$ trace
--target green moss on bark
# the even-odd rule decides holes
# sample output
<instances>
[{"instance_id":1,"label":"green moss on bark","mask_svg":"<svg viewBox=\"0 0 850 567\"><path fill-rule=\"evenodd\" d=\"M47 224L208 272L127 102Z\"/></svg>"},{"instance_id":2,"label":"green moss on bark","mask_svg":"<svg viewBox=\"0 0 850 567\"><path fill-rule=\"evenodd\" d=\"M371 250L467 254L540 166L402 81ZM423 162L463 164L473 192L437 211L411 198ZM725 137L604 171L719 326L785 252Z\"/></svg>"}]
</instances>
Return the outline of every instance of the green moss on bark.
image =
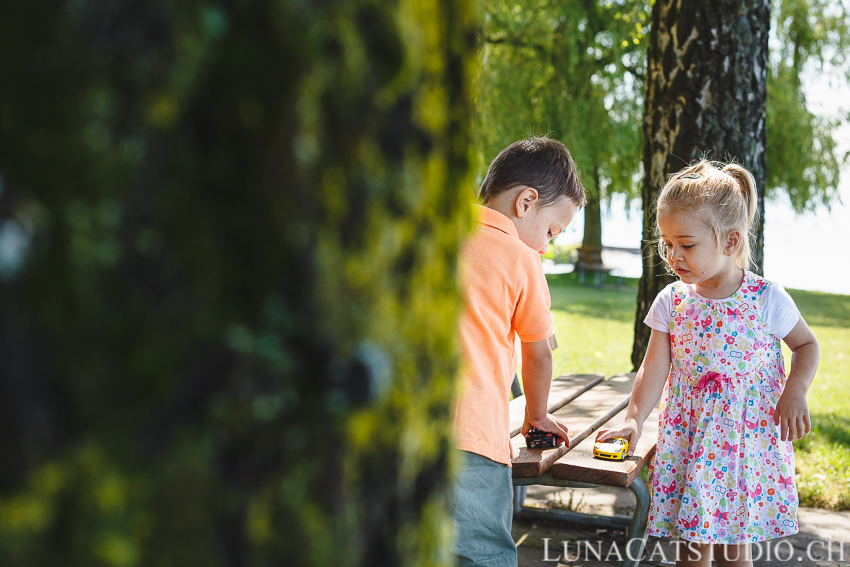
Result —
<instances>
[{"instance_id":1,"label":"green moss on bark","mask_svg":"<svg viewBox=\"0 0 850 567\"><path fill-rule=\"evenodd\" d=\"M127 0L118 4L37 2L0 8L0 170L4 183L0 206L3 222L26 235L20 265L0 265L0 353L5 361L0 370L0 446L19 458L0 467L0 563L35 565L434 565L447 562L450 399L455 390L456 251L469 226L468 127L475 19L473 3L431 0L219 3L185 0L165 4Z\"/></svg>"}]
</instances>

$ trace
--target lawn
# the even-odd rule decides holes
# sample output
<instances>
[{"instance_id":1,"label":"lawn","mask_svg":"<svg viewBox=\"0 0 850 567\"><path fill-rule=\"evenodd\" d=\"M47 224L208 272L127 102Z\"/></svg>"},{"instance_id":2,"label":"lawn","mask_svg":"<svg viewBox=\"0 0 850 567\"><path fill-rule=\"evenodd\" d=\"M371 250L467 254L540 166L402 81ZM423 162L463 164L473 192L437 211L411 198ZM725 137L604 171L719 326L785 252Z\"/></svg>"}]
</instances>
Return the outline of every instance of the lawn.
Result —
<instances>
[{"instance_id":1,"label":"lawn","mask_svg":"<svg viewBox=\"0 0 850 567\"><path fill-rule=\"evenodd\" d=\"M850 511L850 382L850 297L813 292L789 290L818 339L821 347L820 366L808 396L814 431L795 444L797 463L797 482L801 505ZM607 376L631 370L630 358L635 312L636 281L627 281L624 289L596 289L578 286L574 274L548 276L552 300L552 309L559 348L554 351L554 370L556 376L562 373L603 373ZM790 365L790 351L784 347L786 364Z\"/></svg>"}]
</instances>

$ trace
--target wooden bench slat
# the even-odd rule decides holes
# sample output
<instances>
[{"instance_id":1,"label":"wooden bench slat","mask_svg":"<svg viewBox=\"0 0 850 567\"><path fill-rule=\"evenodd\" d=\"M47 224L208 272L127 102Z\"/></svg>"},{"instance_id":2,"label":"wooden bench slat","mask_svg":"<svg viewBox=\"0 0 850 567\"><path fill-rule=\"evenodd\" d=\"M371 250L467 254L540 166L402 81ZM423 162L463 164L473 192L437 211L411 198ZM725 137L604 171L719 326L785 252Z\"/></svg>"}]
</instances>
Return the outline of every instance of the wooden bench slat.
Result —
<instances>
[{"instance_id":1,"label":"wooden bench slat","mask_svg":"<svg viewBox=\"0 0 850 567\"><path fill-rule=\"evenodd\" d=\"M641 437L632 456L623 461L607 461L594 458L592 452L596 436L594 435L555 462L551 470L553 477L581 482L624 487L629 486L645 466L649 464L655 453L658 429L658 408L650 414L644 425Z\"/></svg>"},{"instance_id":2,"label":"wooden bench slat","mask_svg":"<svg viewBox=\"0 0 850 567\"><path fill-rule=\"evenodd\" d=\"M583 440L590 436L604 424L627 407L631 396L627 396L612 408L589 425L577 432L572 428L569 448L565 445L541 452L540 450L531 451L524 447L524 438L520 436L523 446L516 447L519 451L519 457L512 460L513 469L513 478L526 478L530 476L539 476L551 468L557 461L574 448L580 445ZM518 463L518 459L525 455L527 458Z\"/></svg>"},{"instance_id":3,"label":"wooden bench slat","mask_svg":"<svg viewBox=\"0 0 850 567\"><path fill-rule=\"evenodd\" d=\"M592 451L596 436L593 432L605 428L606 424L620 422L615 417L626 405L626 398L620 400L620 404L611 404L621 394L630 394L634 378L634 373L614 376L573 401L555 413L569 428L573 442L570 449L563 447L547 450L527 450L523 436L515 436L511 441L518 456L512 460L514 478L530 478L542 475L551 469L553 476L574 481L615 486L628 486L654 456L658 427L658 409L654 410L644 424L643 433L633 456L622 462L615 462L592 458Z\"/></svg>"},{"instance_id":4,"label":"wooden bench slat","mask_svg":"<svg viewBox=\"0 0 850 567\"><path fill-rule=\"evenodd\" d=\"M570 437L570 447L576 448L584 439L590 436L608 422L615 416L627 408L630 400L630 395L628 395L618 402L615 406L611 408L602 416L597 419L583 430L575 435Z\"/></svg>"},{"instance_id":5,"label":"wooden bench slat","mask_svg":"<svg viewBox=\"0 0 850 567\"><path fill-rule=\"evenodd\" d=\"M598 419L606 414L631 391L633 375L622 374L614 376L590 389L554 413L566 424L572 437L576 434L587 430ZM525 447L525 439L520 434L511 439L516 456L512 461L512 474L514 478L527 478L539 476L546 472L563 456L571 451L563 446L547 450L530 450ZM582 446L580 440L575 446Z\"/></svg>"},{"instance_id":6,"label":"wooden bench slat","mask_svg":"<svg viewBox=\"0 0 850 567\"><path fill-rule=\"evenodd\" d=\"M604 374L564 374L553 380L550 390L548 412L554 413L583 393L592 388L604 380ZM524 420L526 403L525 396L520 396L509 403L510 418L510 438L519 434Z\"/></svg>"}]
</instances>

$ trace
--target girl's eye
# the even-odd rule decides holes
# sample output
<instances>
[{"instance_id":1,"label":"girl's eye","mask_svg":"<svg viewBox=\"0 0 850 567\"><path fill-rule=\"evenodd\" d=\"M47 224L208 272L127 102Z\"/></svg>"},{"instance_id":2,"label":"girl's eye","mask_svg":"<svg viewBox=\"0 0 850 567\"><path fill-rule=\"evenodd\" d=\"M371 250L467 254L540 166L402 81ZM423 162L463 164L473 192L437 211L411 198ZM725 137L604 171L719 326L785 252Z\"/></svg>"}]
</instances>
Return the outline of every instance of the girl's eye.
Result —
<instances>
[{"instance_id":1,"label":"girl's eye","mask_svg":"<svg viewBox=\"0 0 850 567\"><path fill-rule=\"evenodd\" d=\"M690 244L692 245L684 245L681 247L685 249L689 249L693 248L694 244Z\"/></svg>"}]
</instances>

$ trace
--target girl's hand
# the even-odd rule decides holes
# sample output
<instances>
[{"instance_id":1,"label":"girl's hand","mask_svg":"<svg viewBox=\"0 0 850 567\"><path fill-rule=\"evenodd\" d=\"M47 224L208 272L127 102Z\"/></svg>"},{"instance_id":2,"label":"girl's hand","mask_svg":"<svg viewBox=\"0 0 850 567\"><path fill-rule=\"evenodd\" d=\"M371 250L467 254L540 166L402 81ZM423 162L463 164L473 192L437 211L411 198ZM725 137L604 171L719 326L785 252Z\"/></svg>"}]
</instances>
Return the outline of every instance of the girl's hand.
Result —
<instances>
[{"instance_id":1,"label":"girl's hand","mask_svg":"<svg viewBox=\"0 0 850 567\"><path fill-rule=\"evenodd\" d=\"M532 426L542 431L553 433L558 436L560 440L558 446L561 440L568 447L570 447L568 433L568 429L566 425L553 415L547 413L543 419L531 421L527 412L523 424L521 431L522 436L526 436Z\"/></svg>"},{"instance_id":2,"label":"girl's hand","mask_svg":"<svg viewBox=\"0 0 850 567\"><path fill-rule=\"evenodd\" d=\"M622 437L628 439L629 444L628 451L628 455L632 456L638 441L642 433L642 425L633 419L627 419L619 427L600 431L597 435L596 441L604 441L613 437Z\"/></svg>"},{"instance_id":3,"label":"girl's hand","mask_svg":"<svg viewBox=\"0 0 850 567\"><path fill-rule=\"evenodd\" d=\"M790 333L783 339L792 351L791 368L786 382L785 389L777 403L774 414L774 422L780 429L780 438L784 441L799 439L811 431L811 425L807 401L805 395L814 377L818 364L820 352L816 337L801 316L797 323Z\"/></svg>"},{"instance_id":4,"label":"girl's hand","mask_svg":"<svg viewBox=\"0 0 850 567\"><path fill-rule=\"evenodd\" d=\"M807 433L811 432L811 425L808 407L805 395L793 389L786 389L783 393L778 402L774 414L774 422L780 429L780 438L784 441L800 439Z\"/></svg>"}]
</instances>

